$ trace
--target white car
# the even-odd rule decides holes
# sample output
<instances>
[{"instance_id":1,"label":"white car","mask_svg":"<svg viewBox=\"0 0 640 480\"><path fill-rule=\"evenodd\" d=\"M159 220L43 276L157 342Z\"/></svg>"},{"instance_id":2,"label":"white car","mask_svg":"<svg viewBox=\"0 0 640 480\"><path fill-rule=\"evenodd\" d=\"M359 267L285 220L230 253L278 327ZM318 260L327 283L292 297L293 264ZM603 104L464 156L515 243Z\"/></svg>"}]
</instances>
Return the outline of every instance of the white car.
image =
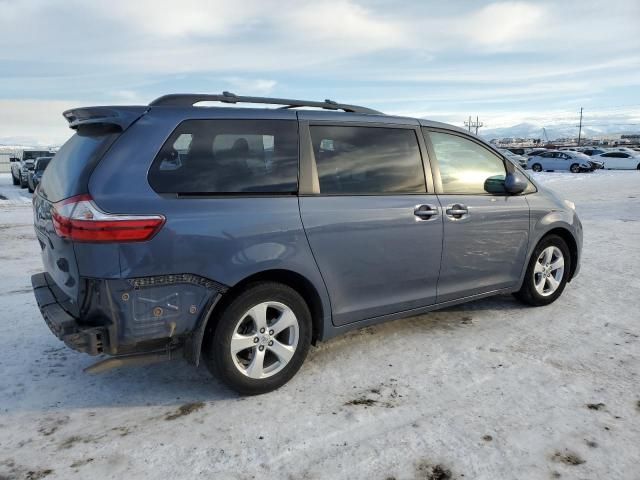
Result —
<instances>
[{"instance_id":1,"label":"white car","mask_svg":"<svg viewBox=\"0 0 640 480\"><path fill-rule=\"evenodd\" d=\"M579 152L569 151L564 151L550 150L529 157L528 164L529 168L536 172L545 171L560 171L567 170L575 173L593 171L593 166L589 161L589 157Z\"/></svg>"},{"instance_id":2,"label":"white car","mask_svg":"<svg viewBox=\"0 0 640 480\"><path fill-rule=\"evenodd\" d=\"M527 157L517 154L514 153L509 150L505 149L499 149L500 152L510 160L517 165L525 169L527 168Z\"/></svg>"},{"instance_id":3,"label":"white car","mask_svg":"<svg viewBox=\"0 0 640 480\"><path fill-rule=\"evenodd\" d=\"M601 161L604 165L604 169L609 169L640 170L640 155L630 153L623 151L610 151L591 157L595 160Z\"/></svg>"},{"instance_id":4,"label":"white car","mask_svg":"<svg viewBox=\"0 0 640 480\"><path fill-rule=\"evenodd\" d=\"M615 147L615 148L608 150L611 151L619 151L627 153L632 155L636 155L636 156L640 153L636 148L624 147Z\"/></svg>"}]
</instances>

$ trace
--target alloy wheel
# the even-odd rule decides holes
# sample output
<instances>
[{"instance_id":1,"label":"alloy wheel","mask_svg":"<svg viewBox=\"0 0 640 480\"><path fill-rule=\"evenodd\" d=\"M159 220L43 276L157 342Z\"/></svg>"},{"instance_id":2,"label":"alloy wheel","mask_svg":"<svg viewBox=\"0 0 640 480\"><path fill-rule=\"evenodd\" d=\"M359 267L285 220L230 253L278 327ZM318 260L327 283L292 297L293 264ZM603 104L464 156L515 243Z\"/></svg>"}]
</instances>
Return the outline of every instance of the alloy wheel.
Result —
<instances>
[{"instance_id":1,"label":"alloy wheel","mask_svg":"<svg viewBox=\"0 0 640 480\"><path fill-rule=\"evenodd\" d=\"M537 260L534 269L534 285L537 292L542 296L551 296L558 288L562 281L564 273L564 258L561 250L555 246L549 246L542 251Z\"/></svg>"},{"instance_id":2,"label":"alloy wheel","mask_svg":"<svg viewBox=\"0 0 640 480\"><path fill-rule=\"evenodd\" d=\"M299 339L300 331L298 320L291 308L281 302L267 301L254 306L242 315L234 329L230 344L230 352L235 366L242 374L254 379L261 379L273 376L285 368L295 354Z\"/></svg>"}]
</instances>

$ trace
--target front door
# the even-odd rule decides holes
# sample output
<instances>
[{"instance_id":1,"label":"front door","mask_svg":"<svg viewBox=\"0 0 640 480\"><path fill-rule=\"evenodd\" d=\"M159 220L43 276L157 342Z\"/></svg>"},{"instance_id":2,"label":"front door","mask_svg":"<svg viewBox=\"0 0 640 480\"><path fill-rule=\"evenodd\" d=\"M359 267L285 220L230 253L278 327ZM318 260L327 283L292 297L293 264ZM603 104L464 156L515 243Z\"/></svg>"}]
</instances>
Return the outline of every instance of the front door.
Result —
<instances>
[{"instance_id":1,"label":"front door","mask_svg":"<svg viewBox=\"0 0 640 480\"><path fill-rule=\"evenodd\" d=\"M417 126L398 126L390 127L340 124L313 124L301 124L301 137L309 143L307 150L314 170L313 192L300 195L300 213L307 237L330 296L334 325L340 325L429 305L435 303L442 244L442 217L438 199L432 190L428 192L421 152L425 148Z\"/></svg>"},{"instance_id":2,"label":"front door","mask_svg":"<svg viewBox=\"0 0 640 480\"><path fill-rule=\"evenodd\" d=\"M476 140L463 134L457 134L434 130L425 131L425 136L429 139L436 159L434 173L439 198L443 209L444 231L442 263L437 298L439 303L513 286L518 282L525 263L529 232L529 207L524 195L508 195L500 190L500 180L505 180L506 166L503 159Z\"/></svg>"}]
</instances>

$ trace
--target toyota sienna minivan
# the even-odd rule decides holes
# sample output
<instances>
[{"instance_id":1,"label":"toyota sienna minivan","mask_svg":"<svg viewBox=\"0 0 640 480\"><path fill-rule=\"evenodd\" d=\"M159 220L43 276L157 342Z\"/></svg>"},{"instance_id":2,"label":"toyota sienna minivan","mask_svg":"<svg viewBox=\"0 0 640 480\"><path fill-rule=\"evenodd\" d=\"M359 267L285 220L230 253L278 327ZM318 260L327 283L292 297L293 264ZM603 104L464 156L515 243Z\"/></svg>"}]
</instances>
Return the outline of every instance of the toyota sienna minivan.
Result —
<instances>
[{"instance_id":1,"label":"toyota sienna minivan","mask_svg":"<svg viewBox=\"0 0 640 480\"><path fill-rule=\"evenodd\" d=\"M282 386L298 371L312 344L360 327L499 294L512 293L528 305L543 306L555 301L578 272L583 230L572 203L545 189L487 143L457 127L427 120L386 115L367 108L336 103L239 96L226 92L220 95L173 94L162 97L145 106L109 106L72 109L63 113L74 133L51 161L33 197L34 221L45 270L31 278L40 311L53 333L71 348L92 355L108 356L87 370L97 372L123 365L147 363L181 356L196 365L202 360L221 381L242 394L264 393ZM230 108L228 104L270 104L276 108ZM198 106L201 102L221 102L224 107Z\"/></svg>"}]
</instances>

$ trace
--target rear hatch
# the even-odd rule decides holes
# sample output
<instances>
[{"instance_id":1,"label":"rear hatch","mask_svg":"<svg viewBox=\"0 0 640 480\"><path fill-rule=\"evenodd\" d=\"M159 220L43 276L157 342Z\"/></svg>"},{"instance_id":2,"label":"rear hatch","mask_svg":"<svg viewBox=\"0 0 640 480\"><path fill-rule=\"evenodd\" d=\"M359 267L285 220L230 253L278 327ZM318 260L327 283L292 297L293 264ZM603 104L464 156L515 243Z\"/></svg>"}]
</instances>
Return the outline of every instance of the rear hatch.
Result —
<instances>
[{"instance_id":1,"label":"rear hatch","mask_svg":"<svg viewBox=\"0 0 640 480\"><path fill-rule=\"evenodd\" d=\"M61 234L60 222L55 223L57 213L64 210L66 204L72 199L88 194L88 180L94 168L109 148L126 128L144 113L145 107L121 107L123 111L121 115L113 115L114 109L103 107L95 107L90 109L81 109L65 112L65 116L76 133L65 143L50 162L33 197L34 221L35 230L41 249L42 258L45 270L58 288L59 301L68 312L74 316L78 316L78 304L82 290L82 280L79 276L73 241ZM99 117L102 109L103 116Z\"/></svg>"}]
</instances>

